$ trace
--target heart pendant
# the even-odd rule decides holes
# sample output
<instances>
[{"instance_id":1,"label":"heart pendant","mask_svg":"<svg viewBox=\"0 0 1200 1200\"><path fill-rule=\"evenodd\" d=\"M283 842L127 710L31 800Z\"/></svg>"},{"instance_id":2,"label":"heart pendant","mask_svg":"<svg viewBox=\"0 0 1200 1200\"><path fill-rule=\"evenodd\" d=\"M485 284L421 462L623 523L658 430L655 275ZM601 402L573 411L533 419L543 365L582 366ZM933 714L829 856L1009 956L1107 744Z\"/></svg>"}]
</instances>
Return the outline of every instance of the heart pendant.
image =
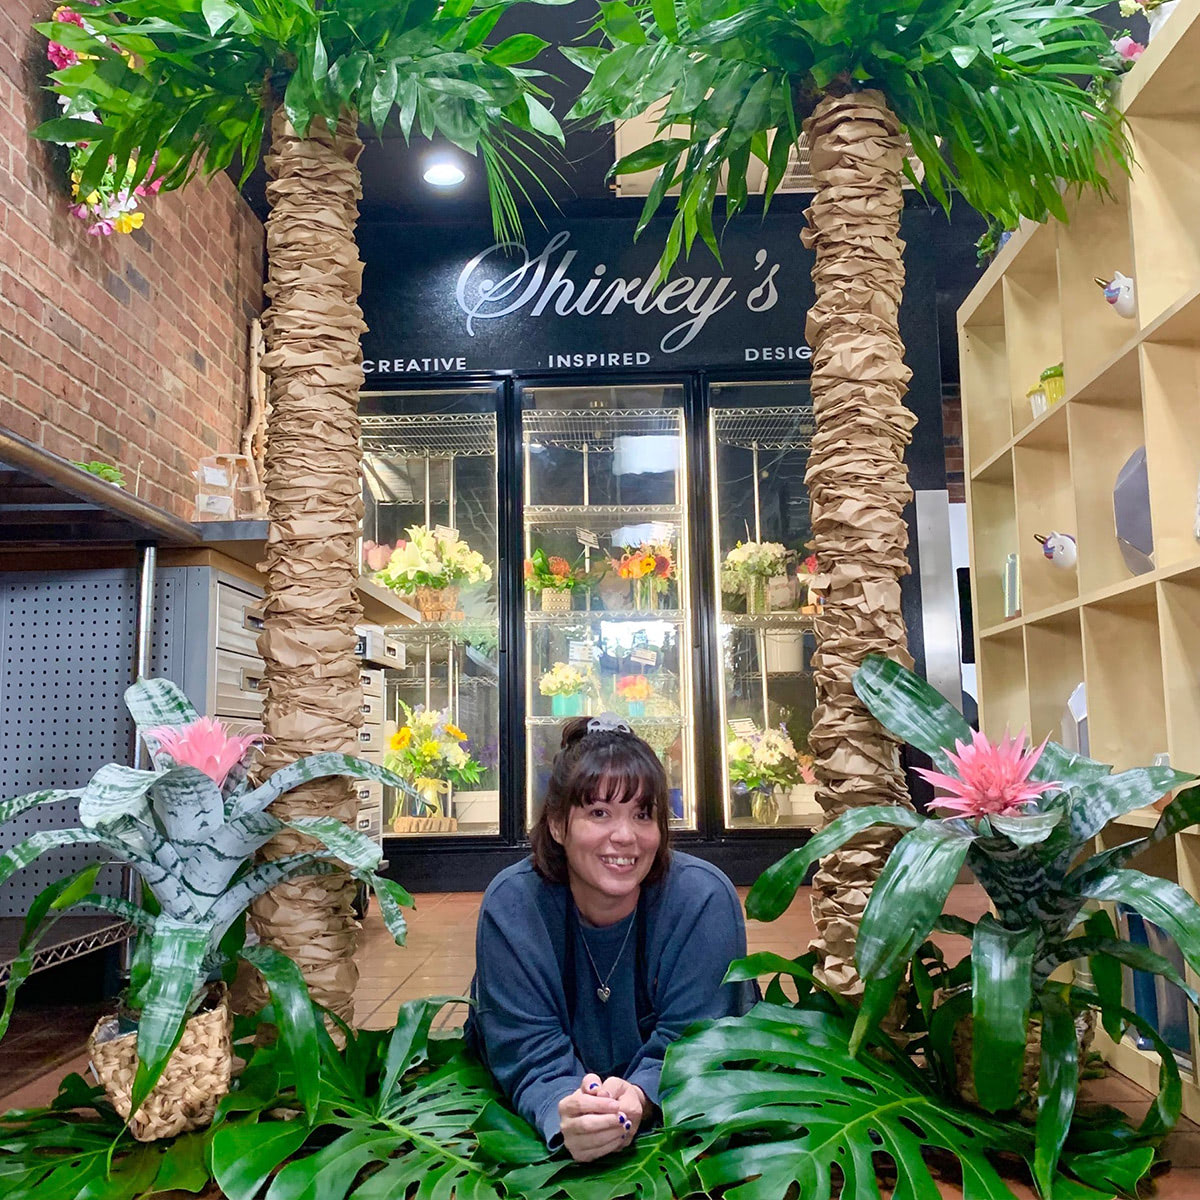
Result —
<instances>
[{"instance_id":1,"label":"heart pendant","mask_svg":"<svg viewBox=\"0 0 1200 1200\"><path fill-rule=\"evenodd\" d=\"M596 993L599 999L602 1003L606 1003L611 994L611 989L606 985L603 984L596 989Z\"/></svg>"}]
</instances>

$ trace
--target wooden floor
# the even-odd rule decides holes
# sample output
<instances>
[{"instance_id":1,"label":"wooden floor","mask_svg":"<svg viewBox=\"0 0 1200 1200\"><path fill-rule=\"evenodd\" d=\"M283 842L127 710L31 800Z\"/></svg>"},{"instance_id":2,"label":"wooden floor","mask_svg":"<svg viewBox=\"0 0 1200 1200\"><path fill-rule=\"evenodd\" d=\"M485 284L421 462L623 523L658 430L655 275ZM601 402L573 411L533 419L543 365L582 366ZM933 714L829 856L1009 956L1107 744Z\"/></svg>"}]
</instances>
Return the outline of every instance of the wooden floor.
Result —
<instances>
[{"instance_id":1,"label":"wooden floor","mask_svg":"<svg viewBox=\"0 0 1200 1200\"><path fill-rule=\"evenodd\" d=\"M359 1026L385 1028L393 1024L398 1005L407 1000L433 995L466 995L474 967L474 934L480 896L477 892L418 895L416 911L410 914L407 946L396 948L375 911L368 915L359 951L360 981L356 997L356 1021ZM1173 1167L1157 1179L1156 1200L1200 1200L1200 1128L1184 1119L1166 1147ZM804 951L813 933L806 896L801 895L783 918L770 924L748 923L748 950L772 950L791 957ZM1084 1099L1089 1103L1109 1103L1140 1118L1152 1098L1143 1089L1119 1075L1085 1083ZM82 1053L40 1079L6 1095L4 1078L0 1078L0 1108L24 1107L46 1102L54 1093L59 1078L68 1071L86 1068L86 1056ZM973 920L985 909L982 893L974 887L955 887L949 910ZM438 1019L442 1028L462 1023L466 1007L449 1004ZM946 950L962 951L967 944L960 938L942 938ZM946 1200L961 1200L961 1190L944 1183L941 1190ZM1017 1197L1033 1200L1033 1193L1018 1181L1012 1185Z\"/></svg>"}]
</instances>

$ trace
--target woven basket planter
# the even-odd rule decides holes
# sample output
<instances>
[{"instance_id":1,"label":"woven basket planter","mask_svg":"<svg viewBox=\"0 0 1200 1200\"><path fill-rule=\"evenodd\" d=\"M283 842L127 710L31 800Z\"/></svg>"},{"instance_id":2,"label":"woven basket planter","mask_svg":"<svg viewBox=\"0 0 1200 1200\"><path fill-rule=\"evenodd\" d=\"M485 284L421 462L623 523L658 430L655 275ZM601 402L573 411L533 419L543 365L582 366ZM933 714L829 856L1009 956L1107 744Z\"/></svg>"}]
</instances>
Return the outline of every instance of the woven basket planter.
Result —
<instances>
[{"instance_id":1,"label":"woven basket planter","mask_svg":"<svg viewBox=\"0 0 1200 1200\"><path fill-rule=\"evenodd\" d=\"M439 589L423 586L416 589L415 598L417 606L421 612L423 620L432 622L454 619L460 615L457 610L459 594L459 587L448 587Z\"/></svg>"},{"instance_id":2,"label":"woven basket planter","mask_svg":"<svg viewBox=\"0 0 1200 1200\"><path fill-rule=\"evenodd\" d=\"M117 1034L117 1017L102 1018L89 1038L89 1053L96 1072L117 1112L127 1120L134 1138L146 1143L210 1125L219 1102L230 1089L232 1061L231 1033L232 1020L223 986L214 1007L188 1019L181 1039L154 1088L133 1119L129 1120L133 1084L137 1068L136 1033Z\"/></svg>"},{"instance_id":3,"label":"woven basket planter","mask_svg":"<svg viewBox=\"0 0 1200 1200\"><path fill-rule=\"evenodd\" d=\"M543 612L563 612L570 611L572 607L572 593L570 589L557 589L546 587L541 592L541 607Z\"/></svg>"},{"instance_id":4,"label":"woven basket planter","mask_svg":"<svg viewBox=\"0 0 1200 1200\"><path fill-rule=\"evenodd\" d=\"M403 816L393 817L392 826L393 832L403 835L408 834L448 833L458 832L458 821L455 817L432 816L423 817Z\"/></svg>"}]
</instances>

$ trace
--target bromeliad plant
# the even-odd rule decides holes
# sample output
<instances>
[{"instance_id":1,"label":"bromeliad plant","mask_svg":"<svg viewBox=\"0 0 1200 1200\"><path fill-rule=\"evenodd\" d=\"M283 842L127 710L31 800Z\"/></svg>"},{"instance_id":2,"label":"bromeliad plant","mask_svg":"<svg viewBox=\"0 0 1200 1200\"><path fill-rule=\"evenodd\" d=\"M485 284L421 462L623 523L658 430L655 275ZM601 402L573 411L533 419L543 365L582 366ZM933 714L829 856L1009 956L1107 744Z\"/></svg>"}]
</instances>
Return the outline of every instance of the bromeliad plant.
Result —
<instances>
[{"instance_id":1,"label":"bromeliad plant","mask_svg":"<svg viewBox=\"0 0 1200 1200\"><path fill-rule=\"evenodd\" d=\"M1178 884L1126 868L1135 856L1200 820L1200 788L1185 791L1166 806L1151 833L1091 856L1087 850L1109 822L1193 781L1196 777L1164 766L1118 772L1047 741L1032 751L1008 736L997 746L970 730L961 716L924 681L895 662L872 655L854 676L855 691L878 721L934 760L930 780L951 794L932 802L952 815L933 819L896 806L850 810L762 875L747 898L747 913L760 920L773 920L787 908L810 865L864 830L881 823L905 830L870 896L857 943L857 967L866 985L851 1048L861 1047L907 980L916 1006L913 1051L928 1055L948 1090L954 1087L954 1027L971 1018L973 1086L982 1107L994 1113L1015 1110L1025 1101L1021 1086L1031 1019L1041 1023L1035 1177L1047 1196L1074 1109L1079 1070L1076 1016L1097 1011L1109 1036L1119 1039L1128 1023L1153 1040L1161 1055L1160 1093L1140 1131L1149 1137L1165 1135L1179 1115L1179 1071L1171 1052L1154 1027L1122 1004L1122 965L1164 976L1197 1004L1198 997L1164 957L1120 939L1103 904L1124 902L1173 937L1193 970L1200 969L1200 907ZM974 924L943 914L947 898L964 864L982 885L995 909ZM935 929L971 938L971 954L953 969L939 962L926 941ZM1090 964L1093 988L1052 980L1056 967L1081 960Z\"/></svg>"},{"instance_id":2,"label":"bromeliad plant","mask_svg":"<svg viewBox=\"0 0 1200 1200\"><path fill-rule=\"evenodd\" d=\"M30 972L38 943L69 908L84 907L111 913L133 925L137 937L127 1006L139 1015L137 1042L139 1065L130 1111L136 1113L162 1072L189 1015L203 1001L207 980L240 953L261 967L267 960L261 952L242 950L245 912L251 901L287 879L346 871L375 891L382 916L396 941L403 944L406 929L401 907L413 904L406 890L375 873L382 857L378 845L332 818L298 817L283 822L266 811L271 802L308 780L330 776L376 779L410 791L407 783L382 767L339 753L316 754L281 769L256 788L250 785L246 758L256 738L229 736L219 722L201 718L180 690L166 679L147 679L130 686L124 698L154 763L150 771L110 763L81 789L41 791L0 804L0 823L50 803L78 803L80 827L42 830L0 857L0 884L48 850L85 843L96 844L110 857L126 862L140 875L144 890L141 904L95 891L100 862L44 889L31 906L0 1018L0 1037L6 1031L18 989ZM255 864L255 852L287 827L316 841L316 848Z\"/></svg>"}]
</instances>

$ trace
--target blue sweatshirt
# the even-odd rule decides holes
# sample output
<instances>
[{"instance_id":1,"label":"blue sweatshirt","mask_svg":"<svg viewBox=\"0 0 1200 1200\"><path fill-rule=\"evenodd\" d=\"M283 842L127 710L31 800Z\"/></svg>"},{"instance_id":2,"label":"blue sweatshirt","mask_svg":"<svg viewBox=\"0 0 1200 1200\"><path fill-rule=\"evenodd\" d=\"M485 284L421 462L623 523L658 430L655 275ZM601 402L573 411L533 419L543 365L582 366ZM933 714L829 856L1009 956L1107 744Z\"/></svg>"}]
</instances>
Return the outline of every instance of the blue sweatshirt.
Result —
<instances>
[{"instance_id":1,"label":"blue sweatshirt","mask_svg":"<svg viewBox=\"0 0 1200 1200\"><path fill-rule=\"evenodd\" d=\"M476 972L471 991L478 1004L469 1018L470 1035L518 1114L540 1131L552 1149L561 1144L558 1102L579 1086L585 1073L621 1077L638 1086L654 1104L659 1104L659 1079L666 1047L694 1021L744 1013L755 1003L754 984L720 984L731 961L746 954L745 924L737 894L722 871L690 855L674 852L665 879L645 890L645 990L652 1009L640 1030L635 1000L636 912L611 927L595 928L568 917L569 888L542 880L528 859L499 873L484 894L477 927ZM571 956L566 945L568 925L574 926L574 1020L570 1020L563 971ZM612 995L601 1003L596 989L605 978Z\"/></svg>"}]
</instances>

